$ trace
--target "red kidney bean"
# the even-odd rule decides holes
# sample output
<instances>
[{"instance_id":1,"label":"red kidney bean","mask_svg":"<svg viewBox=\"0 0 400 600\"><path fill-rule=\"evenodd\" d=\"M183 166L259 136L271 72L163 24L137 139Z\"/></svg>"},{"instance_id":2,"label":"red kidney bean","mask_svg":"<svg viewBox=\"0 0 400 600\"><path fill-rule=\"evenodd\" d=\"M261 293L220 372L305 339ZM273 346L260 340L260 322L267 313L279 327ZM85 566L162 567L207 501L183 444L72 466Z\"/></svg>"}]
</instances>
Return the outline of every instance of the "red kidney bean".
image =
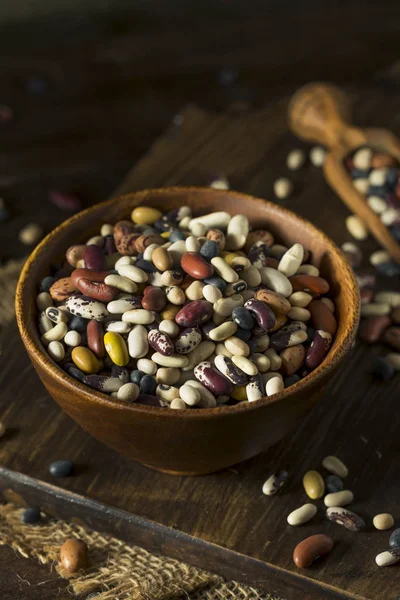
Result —
<instances>
[{"instance_id":1,"label":"red kidney bean","mask_svg":"<svg viewBox=\"0 0 400 600\"><path fill-rule=\"evenodd\" d=\"M135 244L136 240L140 235L136 233L131 233L118 237L114 237L116 247L119 253L125 256L135 256L138 252Z\"/></svg>"},{"instance_id":2,"label":"red kidney bean","mask_svg":"<svg viewBox=\"0 0 400 600\"><path fill-rule=\"evenodd\" d=\"M253 298L245 302L244 306L252 315L255 319L259 327L266 331L269 331L275 327L276 323L276 318L275 314L271 308L263 301Z\"/></svg>"},{"instance_id":3,"label":"red kidney bean","mask_svg":"<svg viewBox=\"0 0 400 600\"><path fill-rule=\"evenodd\" d=\"M114 226L114 237L115 243L121 238L126 235L128 235L134 233L136 229L135 224L131 221L125 220L124 220L117 222Z\"/></svg>"},{"instance_id":4,"label":"red kidney bean","mask_svg":"<svg viewBox=\"0 0 400 600\"><path fill-rule=\"evenodd\" d=\"M145 235L139 235L135 241L135 248L138 253L142 253L149 245L154 244L161 245L165 243L165 240L158 234L149 234Z\"/></svg>"},{"instance_id":5,"label":"red kidney bean","mask_svg":"<svg viewBox=\"0 0 400 600\"><path fill-rule=\"evenodd\" d=\"M189 303L177 312L175 320L178 325L185 327L194 327L203 324L212 317L213 311L213 305L209 302L205 300L196 300Z\"/></svg>"},{"instance_id":6,"label":"red kidney bean","mask_svg":"<svg viewBox=\"0 0 400 600\"><path fill-rule=\"evenodd\" d=\"M147 310L155 311L159 312L163 310L167 303L166 295L164 289L156 287L147 286L144 291L144 295L141 302L142 307Z\"/></svg>"},{"instance_id":7,"label":"red kidney bean","mask_svg":"<svg viewBox=\"0 0 400 600\"><path fill-rule=\"evenodd\" d=\"M316 534L305 539L296 546L293 553L293 560L296 566L300 568L307 568L319 557L327 554L332 550L334 543L332 538L324 534Z\"/></svg>"},{"instance_id":8,"label":"red kidney bean","mask_svg":"<svg viewBox=\"0 0 400 600\"><path fill-rule=\"evenodd\" d=\"M385 329L391 325L391 319L389 315L382 315L378 316L371 316L366 318L362 320L359 330L359 335L362 340L367 343L376 343L380 338Z\"/></svg>"},{"instance_id":9,"label":"red kidney bean","mask_svg":"<svg viewBox=\"0 0 400 600\"><path fill-rule=\"evenodd\" d=\"M307 308L311 314L311 322L313 327L317 330L321 330L325 331L329 333L334 336L337 330L337 323L335 317L331 311L326 304L320 300L312 300Z\"/></svg>"},{"instance_id":10,"label":"red kidney bean","mask_svg":"<svg viewBox=\"0 0 400 600\"><path fill-rule=\"evenodd\" d=\"M203 361L196 366L194 370L194 374L197 380L199 381L216 396L225 395L229 395L232 391L233 387L231 382L216 369L212 365L209 361Z\"/></svg>"},{"instance_id":11,"label":"red kidney bean","mask_svg":"<svg viewBox=\"0 0 400 600\"><path fill-rule=\"evenodd\" d=\"M398 351L400 351L400 327L397 327L394 326L387 328L383 335L383 341L388 344L393 348Z\"/></svg>"},{"instance_id":12,"label":"red kidney bean","mask_svg":"<svg viewBox=\"0 0 400 600\"><path fill-rule=\"evenodd\" d=\"M105 267L105 257L103 249L99 246L94 244L90 244L85 246L82 257L85 264L85 268L92 270L99 271L103 270Z\"/></svg>"},{"instance_id":13,"label":"red kidney bean","mask_svg":"<svg viewBox=\"0 0 400 600\"><path fill-rule=\"evenodd\" d=\"M104 283L104 279L109 275L109 271L96 271L84 268L80 268L74 270L71 275L71 281L77 290L78 288L78 283L80 278L88 279L93 282Z\"/></svg>"},{"instance_id":14,"label":"red kidney bean","mask_svg":"<svg viewBox=\"0 0 400 600\"><path fill-rule=\"evenodd\" d=\"M172 341L168 335L156 329L152 329L148 334L148 341L151 347L158 352L163 355L168 356L172 355L174 351L174 345Z\"/></svg>"},{"instance_id":15,"label":"red kidney bean","mask_svg":"<svg viewBox=\"0 0 400 600\"><path fill-rule=\"evenodd\" d=\"M211 277L214 273L214 267L207 261L203 257L200 253L194 252L186 252L182 257L181 262L181 266L184 271L189 275L195 279L205 279Z\"/></svg>"},{"instance_id":16,"label":"red kidney bean","mask_svg":"<svg viewBox=\"0 0 400 600\"><path fill-rule=\"evenodd\" d=\"M309 293L314 296L318 296L322 294L326 294L329 290L329 283L324 279L320 277L309 275L301 274L299 275L295 275L289 278L293 288L293 292L300 291L304 291Z\"/></svg>"},{"instance_id":17,"label":"red kidney bean","mask_svg":"<svg viewBox=\"0 0 400 600\"><path fill-rule=\"evenodd\" d=\"M105 356L104 335L104 331L102 323L98 321L94 320L90 320L87 326L86 332L87 336L87 341L89 349L99 358L103 358Z\"/></svg>"},{"instance_id":18,"label":"red kidney bean","mask_svg":"<svg viewBox=\"0 0 400 600\"><path fill-rule=\"evenodd\" d=\"M312 370L318 367L322 362L325 358L330 348L332 341L332 337L329 333L319 330L314 333L313 340L307 352L306 359L306 366Z\"/></svg>"},{"instance_id":19,"label":"red kidney bean","mask_svg":"<svg viewBox=\"0 0 400 600\"><path fill-rule=\"evenodd\" d=\"M84 294L96 300L106 303L110 302L118 297L119 293L117 289L110 286L104 283L93 282L88 279L81 277L78 281L78 289Z\"/></svg>"}]
</instances>

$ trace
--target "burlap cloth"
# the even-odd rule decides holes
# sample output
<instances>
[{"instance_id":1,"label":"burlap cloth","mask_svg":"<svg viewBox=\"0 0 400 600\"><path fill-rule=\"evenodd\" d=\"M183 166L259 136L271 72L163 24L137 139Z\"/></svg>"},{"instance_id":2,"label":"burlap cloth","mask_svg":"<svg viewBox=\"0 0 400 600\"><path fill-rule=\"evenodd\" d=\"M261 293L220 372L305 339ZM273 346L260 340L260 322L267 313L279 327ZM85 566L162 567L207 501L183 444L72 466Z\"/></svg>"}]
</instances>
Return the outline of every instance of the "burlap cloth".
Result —
<instances>
[{"instance_id":1,"label":"burlap cloth","mask_svg":"<svg viewBox=\"0 0 400 600\"><path fill-rule=\"evenodd\" d=\"M95 600L166 600L172 598L179 600L281 600L275 596L263 593L234 581L225 581L220 577L170 558L152 554L141 548L127 543L110 536L86 529L81 526L53 519L45 519L40 523L33 525L22 524L20 518L21 510L12 505L0 505L0 545L10 545L23 556L38 559L40 563L55 567L60 576L70 579L71 592L82 597L96 592ZM0 329L14 318L14 310L15 286L24 261L17 260L0 267ZM67 538L75 536L85 541L89 548L90 556L90 568L73 576L59 565L59 557L60 547Z\"/></svg>"}]
</instances>

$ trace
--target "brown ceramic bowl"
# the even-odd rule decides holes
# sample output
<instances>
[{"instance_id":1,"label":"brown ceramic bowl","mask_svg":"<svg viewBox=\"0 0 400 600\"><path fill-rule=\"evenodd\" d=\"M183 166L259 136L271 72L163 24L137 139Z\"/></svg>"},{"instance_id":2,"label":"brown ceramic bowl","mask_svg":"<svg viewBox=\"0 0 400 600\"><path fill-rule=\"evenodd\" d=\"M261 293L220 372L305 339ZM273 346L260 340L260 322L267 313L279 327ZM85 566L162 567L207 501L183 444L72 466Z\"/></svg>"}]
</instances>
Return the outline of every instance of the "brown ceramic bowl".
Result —
<instances>
[{"instance_id":1,"label":"brown ceramic bowl","mask_svg":"<svg viewBox=\"0 0 400 600\"><path fill-rule=\"evenodd\" d=\"M121 196L92 207L67 220L44 239L28 259L21 274L17 290L16 309L18 324L23 341L37 372L51 396L81 427L108 446L132 459L155 469L177 474L204 474L213 472L253 457L281 439L310 411L353 343L359 319L359 298L357 285L351 269L334 243L313 225L292 213L270 202L232 191L182 187L144 191ZM125 403L92 390L69 376L49 357L41 344L37 329L35 300L40 280L49 273L51 264L64 258L66 249L74 243L83 242L98 232L101 224L130 217L131 209L138 204L154 206L164 211L183 205L192 206L194 215L224 209L232 214L246 213L253 228L267 228L282 242L289 245L297 240L312 252L312 260L331 285L331 296L335 300L339 324L338 331L329 355L319 367L304 379L270 399L264 398L252 403L242 403L229 407L181 411Z\"/></svg>"}]
</instances>

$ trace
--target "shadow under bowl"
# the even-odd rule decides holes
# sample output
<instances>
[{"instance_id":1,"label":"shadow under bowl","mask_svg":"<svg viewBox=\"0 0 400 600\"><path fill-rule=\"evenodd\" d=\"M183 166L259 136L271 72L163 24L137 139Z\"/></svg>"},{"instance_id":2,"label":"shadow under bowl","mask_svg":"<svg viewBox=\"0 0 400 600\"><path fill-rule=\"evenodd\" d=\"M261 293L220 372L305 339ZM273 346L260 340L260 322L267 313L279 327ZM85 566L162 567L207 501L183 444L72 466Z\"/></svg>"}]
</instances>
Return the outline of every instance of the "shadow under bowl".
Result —
<instances>
[{"instance_id":1,"label":"shadow under bowl","mask_svg":"<svg viewBox=\"0 0 400 600\"><path fill-rule=\"evenodd\" d=\"M221 191L205 188L179 187L141 191L117 197L87 209L64 222L46 237L33 252L23 268L17 288L16 311L20 334L36 371L50 394L65 412L91 435L118 452L149 467L169 473L190 475L211 473L246 460L260 453L283 438L313 407L353 343L359 320L359 297L357 284L352 271L341 252L331 240L310 223L293 213L270 202L233 191ZM194 216L218 210L246 214L253 229L266 228L274 234L277 240L287 245L299 242L312 253L312 261L331 285L330 294L336 305L338 331L328 356L318 368L296 384L270 398L263 398L255 402L207 409L178 411L125 403L93 390L67 375L48 355L41 344L37 324L36 296L41 279L50 272L51 264L64 259L67 248L74 244L83 243L92 235L97 234L102 224L130 218L131 209L140 204L156 207L163 212L185 205L191 206Z\"/></svg>"}]
</instances>

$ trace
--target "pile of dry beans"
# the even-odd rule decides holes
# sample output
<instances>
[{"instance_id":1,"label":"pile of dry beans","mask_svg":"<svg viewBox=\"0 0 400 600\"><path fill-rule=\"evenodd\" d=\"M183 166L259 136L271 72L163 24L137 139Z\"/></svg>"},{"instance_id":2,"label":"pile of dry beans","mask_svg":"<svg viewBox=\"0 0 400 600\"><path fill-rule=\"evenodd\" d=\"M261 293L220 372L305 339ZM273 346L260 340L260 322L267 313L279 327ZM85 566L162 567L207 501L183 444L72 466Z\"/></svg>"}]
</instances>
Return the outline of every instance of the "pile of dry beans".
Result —
<instances>
[{"instance_id":1,"label":"pile of dry beans","mask_svg":"<svg viewBox=\"0 0 400 600\"><path fill-rule=\"evenodd\" d=\"M164 214L152 207L140 206L132 210L131 219L101 226L99 235L89 239L85 245L71 246L66 253L66 262L42 280L37 298L38 322L42 342L50 356L71 376L90 387L125 401L176 409L203 408L258 399L275 394L298 381L321 364L330 349L337 328L334 303L326 296L330 286L310 262L309 252L298 242L289 248L276 243L271 233L266 230L251 230L246 215L231 215L221 211L193 218L189 207L184 206Z\"/></svg>"}]
</instances>

